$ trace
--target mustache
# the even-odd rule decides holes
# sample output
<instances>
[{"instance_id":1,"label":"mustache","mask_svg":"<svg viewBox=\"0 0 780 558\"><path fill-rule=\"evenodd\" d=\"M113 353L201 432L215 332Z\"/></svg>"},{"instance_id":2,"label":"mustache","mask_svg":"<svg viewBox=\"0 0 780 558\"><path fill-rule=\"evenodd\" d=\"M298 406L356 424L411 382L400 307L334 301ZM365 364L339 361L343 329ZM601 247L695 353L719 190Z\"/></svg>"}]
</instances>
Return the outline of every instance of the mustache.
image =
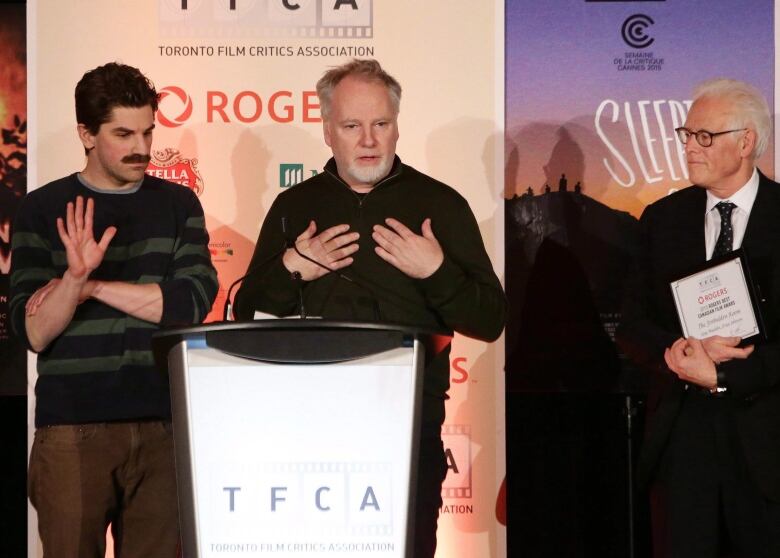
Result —
<instances>
[{"instance_id":1,"label":"mustache","mask_svg":"<svg viewBox=\"0 0 780 558\"><path fill-rule=\"evenodd\" d=\"M128 164L145 163L149 163L151 159L151 155L143 155L137 154L139 155L130 155L123 157L121 161Z\"/></svg>"}]
</instances>

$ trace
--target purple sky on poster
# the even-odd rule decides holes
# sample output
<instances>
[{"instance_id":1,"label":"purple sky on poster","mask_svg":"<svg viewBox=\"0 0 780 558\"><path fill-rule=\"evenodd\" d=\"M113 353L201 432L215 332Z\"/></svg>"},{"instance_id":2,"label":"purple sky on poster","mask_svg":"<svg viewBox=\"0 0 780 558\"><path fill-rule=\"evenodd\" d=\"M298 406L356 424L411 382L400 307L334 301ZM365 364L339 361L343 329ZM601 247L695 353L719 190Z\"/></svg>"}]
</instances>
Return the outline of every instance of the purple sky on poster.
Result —
<instances>
[{"instance_id":1,"label":"purple sky on poster","mask_svg":"<svg viewBox=\"0 0 780 558\"><path fill-rule=\"evenodd\" d=\"M679 0L632 2L565 0L533 3L509 0L506 7L506 41L507 197L532 189L538 195L547 183L556 191L561 174L566 173L570 189L579 181L584 193L610 206L639 215L643 207L674 189L687 186L686 172L672 128L683 123L692 86L710 77L727 76L749 81L763 91L773 107L774 59L773 0L747 0L740 2L713 2L709 0ZM766 173L774 175L771 155L764 156L758 164Z\"/></svg>"}]
</instances>

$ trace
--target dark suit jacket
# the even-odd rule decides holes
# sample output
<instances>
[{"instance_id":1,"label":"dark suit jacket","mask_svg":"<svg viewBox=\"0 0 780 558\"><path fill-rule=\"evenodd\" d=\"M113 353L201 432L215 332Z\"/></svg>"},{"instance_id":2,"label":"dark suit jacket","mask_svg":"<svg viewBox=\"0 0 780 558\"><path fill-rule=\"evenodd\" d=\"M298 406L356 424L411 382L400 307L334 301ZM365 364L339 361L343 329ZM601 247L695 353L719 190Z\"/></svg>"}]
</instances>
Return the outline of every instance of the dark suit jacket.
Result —
<instances>
[{"instance_id":1,"label":"dark suit jacket","mask_svg":"<svg viewBox=\"0 0 780 558\"><path fill-rule=\"evenodd\" d=\"M681 405L686 386L664 365L663 351L682 335L669 284L706 260L704 230L706 192L702 187L692 186L662 199L646 208L641 219L641 241L632 276L628 283L621 327L617 339L625 353L653 372L653 381L647 404L648 413L646 435L637 475L640 483L647 484L652 480ZM751 474L766 497L780 502L780 185L760 175L758 193L750 215L742 246L746 251L753 277L762 298L761 308L769 335L769 341L758 345L750 358L723 363L720 368L727 375L728 397L735 398L737 428Z\"/></svg>"}]
</instances>

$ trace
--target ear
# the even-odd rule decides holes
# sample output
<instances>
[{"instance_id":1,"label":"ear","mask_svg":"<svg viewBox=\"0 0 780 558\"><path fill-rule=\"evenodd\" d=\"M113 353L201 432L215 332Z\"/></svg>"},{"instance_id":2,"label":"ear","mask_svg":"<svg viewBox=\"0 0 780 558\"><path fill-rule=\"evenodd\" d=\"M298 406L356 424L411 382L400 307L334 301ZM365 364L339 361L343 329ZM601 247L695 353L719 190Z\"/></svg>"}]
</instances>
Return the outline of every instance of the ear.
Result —
<instances>
[{"instance_id":1,"label":"ear","mask_svg":"<svg viewBox=\"0 0 780 558\"><path fill-rule=\"evenodd\" d=\"M331 133L330 124L329 120L323 119L323 132L324 140L327 146L331 148Z\"/></svg>"},{"instance_id":2,"label":"ear","mask_svg":"<svg viewBox=\"0 0 780 558\"><path fill-rule=\"evenodd\" d=\"M740 155L745 158L749 158L754 151L757 141L757 137L756 132L752 129L748 129L743 135L739 141Z\"/></svg>"},{"instance_id":3,"label":"ear","mask_svg":"<svg viewBox=\"0 0 780 558\"><path fill-rule=\"evenodd\" d=\"M86 151L88 151L95 147L95 137L88 129L84 124L79 123L77 126L77 131L79 138L83 145Z\"/></svg>"}]
</instances>

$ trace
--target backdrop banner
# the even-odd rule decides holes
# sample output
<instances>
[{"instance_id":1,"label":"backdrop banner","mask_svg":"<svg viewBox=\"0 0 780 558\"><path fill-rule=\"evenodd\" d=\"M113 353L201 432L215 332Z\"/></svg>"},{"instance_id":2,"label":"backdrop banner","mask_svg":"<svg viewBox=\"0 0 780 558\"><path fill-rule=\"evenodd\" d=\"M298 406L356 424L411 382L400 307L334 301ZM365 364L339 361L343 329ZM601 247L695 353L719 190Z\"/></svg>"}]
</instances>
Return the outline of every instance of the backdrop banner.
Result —
<instances>
[{"instance_id":1,"label":"backdrop banner","mask_svg":"<svg viewBox=\"0 0 780 558\"><path fill-rule=\"evenodd\" d=\"M0 133L0 238L0 364L0 395L26 395L26 352L23 346L13 335L8 317L9 303L9 277L11 262L11 253L10 249L14 215L19 202L26 191L27 177L27 154L26 55L25 6L21 4L0 5Z\"/></svg>"},{"instance_id":2,"label":"backdrop banner","mask_svg":"<svg viewBox=\"0 0 780 558\"><path fill-rule=\"evenodd\" d=\"M31 188L83 168L83 150L76 136L73 89L84 72L111 60L139 67L155 84L161 96L149 173L177 182L196 191L205 209L212 257L219 273L220 293L209 320L221 319L227 286L246 271L265 214L278 193L319 172L331 153L324 142L315 83L326 69L355 57L374 57L401 82L404 92L399 121L398 153L405 162L457 189L471 204L496 270L503 270L503 190L504 5L502 1L439 0L382 2L373 0L164 0L46 2L29 0ZM439 557L505 556L505 532L496 515L498 493L504 474L503 342L489 345L457 336L452 353L452 380L444 436L450 468L439 527Z\"/></svg>"},{"instance_id":3,"label":"backdrop banner","mask_svg":"<svg viewBox=\"0 0 780 558\"><path fill-rule=\"evenodd\" d=\"M517 391L635 391L643 386L622 367L612 340L618 322L625 275L637 233L637 221L645 206L689 184L683 151L673 129L685 123L693 86L704 80L723 76L746 80L759 88L774 108L774 37L772 0L752 0L738 4L692 0L684 2L612 2L604 0L569 0L543 3L508 2L506 10L506 283L510 306L506 348L507 386ZM773 141L757 164L766 175L774 176ZM735 31L750 40L721 40Z\"/></svg>"}]
</instances>

